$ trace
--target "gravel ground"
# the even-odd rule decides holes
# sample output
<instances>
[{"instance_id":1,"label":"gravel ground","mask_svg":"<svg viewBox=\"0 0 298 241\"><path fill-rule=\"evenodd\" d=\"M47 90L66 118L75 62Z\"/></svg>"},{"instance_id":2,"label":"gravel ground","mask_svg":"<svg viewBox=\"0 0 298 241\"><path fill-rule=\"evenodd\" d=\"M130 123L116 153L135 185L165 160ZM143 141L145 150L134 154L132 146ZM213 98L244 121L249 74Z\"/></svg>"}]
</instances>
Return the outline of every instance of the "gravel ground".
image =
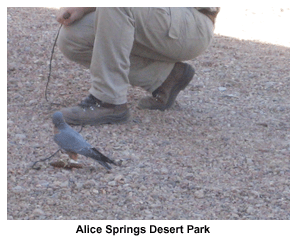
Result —
<instances>
[{"instance_id":1,"label":"gravel ground","mask_svg":"<svg viewBox=\"0 0 298 241\"><path fill-rule=\"evenodd\" d=\"M115 167L109 172L92 160L81 157L82 169L69 170L51 167L50 163L65 157L59 153L49 160L38 165L40 170L30 168L35 161L48 157L58 149L53 140L51 114L62 107L46 102L44 95L51 49L59 25L55 20L56 9L38 8L8 8L7 23L7 53L8 57L7 80L7 219L203 219L207 220L246 219L290 219L290 48L279 45L267 44L251 40L243 40L216 34L212 44L205 54L189 62L196 68L196 75L188 87L179 95L173 108L165 112L139 110L136 102L146 94L141 88L130 88L128 98L132 117L128 123L120 125L106 125L83 128L81 134L103 153L116 160L123 160L122 166ZM53 64L52 77L49 87L49 100L68 106L77 103L88 94L90 76L88 71L64 58L56 47ZM284 17L287 11L281 11Z\"/></svg>"}]
</instances>

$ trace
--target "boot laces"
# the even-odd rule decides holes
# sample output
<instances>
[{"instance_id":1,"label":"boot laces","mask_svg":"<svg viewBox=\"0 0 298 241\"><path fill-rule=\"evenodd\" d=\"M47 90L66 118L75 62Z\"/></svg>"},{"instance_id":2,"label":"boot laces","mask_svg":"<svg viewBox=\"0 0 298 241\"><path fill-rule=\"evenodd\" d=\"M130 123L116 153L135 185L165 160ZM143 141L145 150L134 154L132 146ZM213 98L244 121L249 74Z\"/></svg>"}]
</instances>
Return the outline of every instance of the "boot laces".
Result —
<instances>
[{"instance_id":1,"label":"boot laces","mask_svg":"<svg viewBox=\"0 0 298 241\"><path fill-rule=\"evenodd\" d=\"M163 103L164 101L165 95L164 91L163 91L159 88L157 89L153 92L152 91L152 96L153 96L155 101L158 102L159 102Z\"/></svg>"},{"instance_id":2,"label":"boot laces","mask_svg":"<svg viewBox=\"0 0 298 241\"><path fill-rule=\"evenodd\" d=\"M92 95L90 94L89 96L82 100L80 104L77 105L81 106L84 109L90 108L88 109L94 110L94 107L100 107L101 101L97 99Z\"/></svg>"}]
</instances>

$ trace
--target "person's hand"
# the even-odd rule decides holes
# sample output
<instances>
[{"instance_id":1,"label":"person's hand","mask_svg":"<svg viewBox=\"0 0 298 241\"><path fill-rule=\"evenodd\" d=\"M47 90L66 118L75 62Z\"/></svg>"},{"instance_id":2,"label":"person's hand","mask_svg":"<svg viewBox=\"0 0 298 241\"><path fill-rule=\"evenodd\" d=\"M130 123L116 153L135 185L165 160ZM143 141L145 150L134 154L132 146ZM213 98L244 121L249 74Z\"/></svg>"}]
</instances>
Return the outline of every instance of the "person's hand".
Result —
<instances>
[{"instance_id":1,"label":"person's hand","mask_svg":"<svg viewBox=\"0 0 298 241\"><path fill-rule=\"evenodd\" d=\"M57 15L57 21L62 24L67 26L80 19L87 13L86 8L80 7L69 7L65 8L61 8Z\"/></svg>"}]
</instances>

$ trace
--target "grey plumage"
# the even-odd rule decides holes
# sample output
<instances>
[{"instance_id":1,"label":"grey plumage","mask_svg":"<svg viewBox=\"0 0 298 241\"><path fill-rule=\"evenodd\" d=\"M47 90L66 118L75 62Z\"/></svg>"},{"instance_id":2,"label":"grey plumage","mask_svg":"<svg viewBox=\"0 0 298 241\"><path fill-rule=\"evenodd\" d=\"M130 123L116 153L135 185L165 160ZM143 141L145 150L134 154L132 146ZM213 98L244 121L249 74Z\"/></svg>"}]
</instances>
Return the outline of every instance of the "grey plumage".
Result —
<instances>
[{"instance_id":1,"label":"grey plumage","mask_svg":"<svg viewBox=\"0 0 298 241\"><path fill-rule=\"evenodd\" d=\"M109 163L116 165L116 163L101 153L96 149L89 144L79 133L74 130L64 121L62 112L55 112L52 117L52 121L58 133L54 135L54 140L61 148L67 152L75 153L80 154L93 159L99 162L103 166L107 169L112 169L108 164Z\"/></svg>"}]
</instances>

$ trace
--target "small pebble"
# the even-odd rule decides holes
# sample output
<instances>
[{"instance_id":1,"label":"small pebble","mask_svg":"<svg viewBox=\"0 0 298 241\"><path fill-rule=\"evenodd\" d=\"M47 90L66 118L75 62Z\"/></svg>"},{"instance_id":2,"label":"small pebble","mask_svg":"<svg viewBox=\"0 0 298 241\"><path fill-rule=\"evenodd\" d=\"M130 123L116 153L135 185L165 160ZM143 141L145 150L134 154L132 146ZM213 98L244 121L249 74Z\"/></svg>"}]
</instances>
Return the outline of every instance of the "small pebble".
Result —
<instances>
[{"instance_id":1,"label":"small pebble","mask_svg":"<svg viewBox=\"0 0 298 241\"><path fill-rule=\"evenodd\" d=\"M112 181L108 182L108 185L112 186L116 186L117 182L116 184L116 181Z\"/></svg>"},{"instance_id":2,"label":"small pebble","mask_svg":"<svg viewBox=\"0 0 298 241\"><path fill-rule=\"evenodd\" d=\"M196 198L203 198L204 196L204 191L202 190L197 190L199 191L195 191L194 194Z\"/></svg>"},{"instance_id":3,"label":"small pebble","mask_svg":"<svg viewBox=\"0 0 298 241\"><path fill-rule=\"evenodd\" d=\"M227 88L225 87L218 87L218 90L221 91L226 91Z\"/></svg>"},{"instance_id":4,"label":"small pebble","mask_svg":"<svg viewBox=\"0 0 298 241\"><path fill-rule=\"evenodd\" d=\"M33 210L33 215L36 216L40 216L45 214L43 210L38 208Z\"/></svg>"}]
</instances>

